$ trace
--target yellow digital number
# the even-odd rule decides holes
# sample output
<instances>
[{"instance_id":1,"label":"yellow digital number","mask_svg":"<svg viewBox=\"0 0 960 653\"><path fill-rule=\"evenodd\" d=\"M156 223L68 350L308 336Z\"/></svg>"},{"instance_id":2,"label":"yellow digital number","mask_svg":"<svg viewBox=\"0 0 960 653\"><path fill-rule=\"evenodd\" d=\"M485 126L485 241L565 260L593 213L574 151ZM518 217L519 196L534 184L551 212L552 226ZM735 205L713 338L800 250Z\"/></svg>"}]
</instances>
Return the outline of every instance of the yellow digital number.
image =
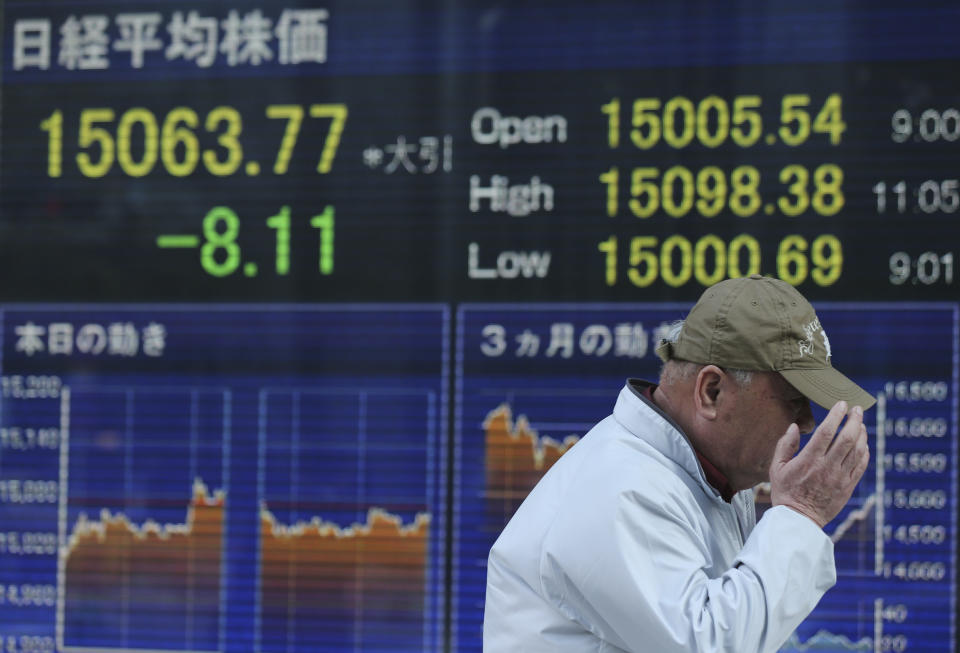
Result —
<instances>
[{"instance_id":1,"label":"yellow digital number","mask_svg":"<svg viewBox=\"0 0 960 653\"><path fill-rule=\"evenodd\" d=\"M708 148L714 148L719 146L727 139L730 132L730 115L728 106L725 100L717 96L709 96L701 101L697 108L697 130L698 140ZM716 113L716 131L710 134L710 110Z\"/></svg>"},{"instance_id":2,"label":"yellow digital number","mask_svg":"<svg viewBox=\"0 0 960 653\"><path fill-rule=\"evenodd\" d=\"M672 287L680 287L689 281L693 272L693 253L690 241L683 236L676 234L669 237L663 242L660 255L660 273L663 281ZM680 250L680 272L674 272L674 250Z\"/></svg>"},{"instance_id":3,"label":"yellow digital number","mask_svg":"<svg viewBox=\"0 0 960 653\"><path fill-rule=\"evenodd\" d=\"M620 128L620 103L619 98L613 98L610 102L601 106L601 111L608 116L608 144L611 149L615 149L619 146Z\"/></svg>"},{"instance_id":4,"label":"yellow digital number","mask_svg":"<svg viewBox=\"0 0 960 653\"><path fill-rule=\"evenodd\" d=\"M834 215L842 209L845 203L844 195L842 190L843 176L842 169L836 164L825 164L818 167L814 172L814 181L815 189L812 199L814 210L821 215L828 216Z\"/></svg>"},{"instance_id":5,"label":"yellow digital number","mask_svg":"<svg viewBox=\"0 0 960 653\"><path fill-rule=\"evenodd\" d=\"M618 209L618 197L619 173L618 168L615 166L610 168L606 173L602 173L599 177L601 183L605 184L607 188L607 192L606 211L608 216L613 217L617 215Z\"/></svg>"},{"instance_id":6,"label":"yellow digital number","mask_svg":"<svg viewBox=\"0 0 960 653\"><path fill-rule=\"evenodd\" d=\"M807 190L809 174L805 167L797 165L788 165L781 170L779 177L781 183L788 184L788 190L792 196L779 197L778 202L778 208L783 214L791 217L799 215L808 208L810 200Z\"/></svg>"},{"instance_id":7,"label":"yellow digital number","mask_svg":"<svg viewBox=\"0 0 960 653\"><path fill-rule=\"evenodd\" d=\"M191 175L195 170L201 154L197 137L193 131L199 126L199 120L195 111L186 107L178 107L169 112L164 121L161 133L161 158L168 173L177 177L185 177ZM177 148L182 148L183 160L177 160Z\"/></svg>"},{"instance_id":8,"label":"yellow digital number","mask_svg":"<svg viewBox=\"0 0 960 653\"><path fill-rule=\"evenodd\" d=\"M741 147L749 147L756 143L762 135L762 118L759 112L762 102L760 96L754 95L736 96L733 103L732 126L729 134L734 142Z\"/></svg>"},{"instance_id":9,"label":"yellow digital number","mask_svg":"<svg viewBox=\"0 0 960 653\"><path fill-rule=\"evenodd\" d=\"M791 235L784 238L779 245L777 257L777 269L779 278L794 286L800 285L806 280L808 272L808 264L806 254L808 243L804 237L797 235Z\"/></svg>"},{"instance_id":10,"label":"yellow digital number","mask_svg":"<svg viewBox=\"0 0 960 653\"><path fill-rule=\"evenodd\" d=\"M728 276L731 278L737 278L759 273L761 266L761 251L759 243L754 237L747 234L740 234L731 241L728 250ZM743 249L747 249L748 259L747 271L744 271L741 267L741 257Z\"/></svg>"},{"instance_id":11,"label":"yellow digital number","mask_svg":"<svg viewBox=\"0 0 960 653\"><path fill-rule=\"evenodd\" d=\"M40 123L40 127L42 131L48 132L48 166L47 168L48 176L52 178L60 177L62 173L62 155L63 145L62 141L63 127L63 116L61 110L55 110L51 115Z\"/></svg>"},{"instance_id":12,"label":"yellow digital number","mask_svg":"<svg viewBox=\"0 0 960 653\"><path fill-rule=\"evenodd\" d=\"M816 238L809 246L806 239L798 235L786 236L779 245L777 260L778 277L794 286L804 283L809 275L815 283L821 286L833 285L839 278L842 272L843 256L841 243L835 235L825 234ZM812 272L810 268L811 262L813 266ZM810 254L807 256L808 246Z\"/></svg>"},{"instance_id":13,"label":"yellow digital number","mask_svg":"<svg viewBox=\"0 0 960 653\"><path fill-rule=\"evenodd\" d=\"M840 145L842 135L846 128L846 124L842 119L842 99L839 94L834 93L827 98L821 110L817 115L813 124L813 132L829 134L831 145Z\"/></svg>"},{"instance_id":14,"label":"yellow digital number","mask_svg":"<svg viewBox=\"0 0 960 653\"><path fill-rule=\"evenodd\" d=\"M724 243L718 236L710 234L703 237L697 241L693 251L694 269L694 276L701 285L710 286L724 279L726 272L726 247ZM713 271L708 273L707 268L707 249L713 250Z\"/></svg>"},{"instance_id":15,"label":"yellow digital number","mask_svg":"<svg viewBox=\"0 0 960 653\"><path fill-rule=\"evenodd\" d=\"M631 238L627 277L635 287L650 287L659 277L670 287L680 287L694 279L703 286L710 286L722 280L728 275L732 278L758 273L760 269L760 246L756 238L747 234L740 234L728 244L717 235L708 234L694 242L682 235L674 234L661 243L656 236L640 236ZM616 235L598 243L598 250L605 255L605 283L609 286L617 285L618 241ZM825 240L820 249L824 274L832 271L838 257L835 253L839 246ZM748 258L746 271L741 268L745 250ZM829 247L829 254L822 253Z\"/></svg>"},{"instance_id":16,"label":"yellow digital number","mask_svg":"<svg viewBox=\"0 0 960 653\"><path fill-rule=\"evenodd\" d=\"M694 205L695 187L693 176L689 169L681 166L674 166L665 171L662 179L661 204L665 212L672 217L678 218L687 214ZM680 180L680 199L679 203L675 200L676 192L674 184Z\"/></svg>"},{"instance_id":17,"label":"yellow digital number","mask_svg":"<svg viewBox=\"0 0 960 653\"><path fill-rule=\"evenodd\" d=\"M720 213L726 205L727 197L727 183L725 174L721 169L715 166L706 166L697 173L696 182L697 196L696 207L699 214L705 217L713 217Z\"/></svg>"},{"instance_id":18,"label":"yellow digital number","mask_svg":"<svg viewBox=\"0 0 960 653\"><path fill-rule=\"evenodd\" d=\"M155 117L148 109L137 107L129 110L122 115L118 125L117 134L117 160L122 170L131 177L143 177L151 172L158 158L158 140L159 128ZM133 130L136 123L143 127L144 139L143 155L139 162L134 160L133 155L132 138Z\"/></svg>"},{"instance_id":19,"label":"yellow digital number","mask_svg":"<svg viewBox=\"0 0 960 653\"><path fill-rule=\"evenodd\" d=\"M603 241L598 244L598 250L605 254L605 281L606 285L611 286L615 285L617 280L617 237L611 235L607 240Z\"/></svg>"},{"instance_id":20,"label":"yellow digital number","mask_svg":"<svg viewBox=\"0 0 960 653\"><path fill-rule=\"evenodd\" d=\"M79 170L84 176L94 178L102 177L107 174L113 163L114 159L115 145L112 137L108 131L102 127L93 126L97 123L106 123L114 121L114 113L112 109L106 108L93 108L81 110L78 140L79 147L86 148L96 144L100 146L100 159L94 162L88 152L81 152L76 155L76 159Z\"/></svg>"},{"instance_id":21,"label":"yellow digital number","mask_svg":"<svg viewBox=\"0 0 960 653\"><path fill-rule=\"evenodd\" d=\"M806 109L810 102L809 94L791 94L784 96L782 100L781 125L779 132L781 140L788 145L793 146L799 145L806 141L810 132L810 116ZM791 123L795 123L794 128L789 127Z\"/></svg>"},{"instance_id":22,"label":"yellow digital number","mask_svg":"<svg viewBox=\"0 0 960 653\"><path fill-rule=\"evenodd\" d=\"M659 169L654 167L641 167L633 169L631 184L631 194L632 198L629 202L630 209L636 217L647 218L654 214L659 209L659 189L656 183L648 180L656 179L659 175ZM646 202L640 201L644 195L648 196Z\"/></svg>"},{"instance_id":23,"label":"yellow digital number","mask_svg":"<svg viewBox=\"0 0 960 653\"><path fill-rule=\"evenodd\" d=\"M664 105L663 116L663 139L670 146L677 149L685 147L691 143L695 135L696 127L694 105L687 97L678 96L671 99ZM677 132L677 112L682 115L682 132Z\"/></svg>"},{"instance_id":24,"label":"yellow digital number","mask_svg":"<svg viewBox=\"0 0 960 653\"><path fill-rule=\"evenodd\" d=\"M205 123L205 128L208 132L216 133L222 123L226 125L225 130L219 134L218 142L226 151L226 158L222 161L217 158L217 153L209 149L203 153L204 164L209 172L216 176L229 176L237 170L243 159L242 148L238 138L242 131L242 120L240 115L234 108L227 106L220 106L212 110L207 116Z\"/></svg>"},{"instance_id":25,"label":"yellow digital number","mask_svg":"<svg viewBox=\"0 0 960 653\"><path fill-rule=\"evenodd\" d=\"M318 173L323 174L329 173L332 168L332 163L337 151L348 115L348 107L343 104L316 104L310 106L310 115L314 118L332 118L331 123L317 167Z\"/></svg>"},{"instance_id":26,"label":"yellow digital number","mask_svg":"<svg viewBox=\"0 0 960 653\"><path fill-rule=\"evenodd\" d=\"M631 139L636 147L643 149L648 149L652 147L659 141L661 134L661 123L660 116L656 111L660 110L661 103L659 99L653 98L642 98L634 101L631 135ZM646 133L643 132L646 127Z\"/></svg>"},{"instance_id":27,"label":"yellow digital number","mask_svg":"<svg viewBox=\"0 0 960 653\"><path fill-rule=\"evenodd\" d=\"M266 116L271 119L286 119L287 123L273 168L274 174L283 174L287 172L290 159L295 146L304 115L303 107L298 105L269 105L266 109Z\"/></svg>"},{"instance_id":28,"label":"yellow digital number","mask_svg":"<svg viewBox=\"0 0 960 653\"><path fill-rule=\"evenodd\" d=\"M835 235L825 234L816 238L811 245L811 260L814 266L811 275L814 282L821 286L830 286L838 280L842 272L843 258L841 243ZM824 249L829 249L829 253L825 254Z\"/></svg>"},{"instance_id":29,"label":"yellow digital number","mask_svg":"<svg viewBox=\"0 0 960 653\"><path fill-rule=\"evenodd\" d=\"M635 286L642 287L648 287L656 280L658 273L657 257L655 253L643 248L655 248L658 242L657 237L642 236L633 238L631 242L628 273L628 277ZM641 265L646 268L642 274L639 269Z\"/></svg>"},{"instance_id":30,"label":"yellow digital number","mask_svg":"<svg viewBox=\"0 0 960 653\"><path fill-rule=\"evenodd\" d=\"M731 171L730 180L732 190L729 203L730 209L733 213L741 217L748 217L756 213L762 202L759 192L760 174L754 166L740 166Z\"/></svg>"}]
</instances>

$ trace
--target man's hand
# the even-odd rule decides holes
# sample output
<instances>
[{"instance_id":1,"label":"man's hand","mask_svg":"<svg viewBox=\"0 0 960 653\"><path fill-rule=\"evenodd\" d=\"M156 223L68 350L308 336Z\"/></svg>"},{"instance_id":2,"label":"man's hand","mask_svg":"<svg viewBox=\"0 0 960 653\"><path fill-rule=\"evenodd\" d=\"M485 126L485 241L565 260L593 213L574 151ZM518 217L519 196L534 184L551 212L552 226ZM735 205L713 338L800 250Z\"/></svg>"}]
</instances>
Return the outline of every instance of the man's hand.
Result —
<instances>
[{"instance_id":1,"label":"man's hand","mask_svg":"<svg viewBox=\"0 0 960 653\"><path fill-rule=\"evenodd\" d=\"M837 430L847 411L847 403L842 401L835 404L801 452L797 454L800 433L797 425L792 423L777 445L770 470L772 504L787 506L809 517L822 528L835 517L847 502L868 465L869 453L866 428L863 424L863 409L856 405L838 434Z\"/></svg>"}]
</instances>

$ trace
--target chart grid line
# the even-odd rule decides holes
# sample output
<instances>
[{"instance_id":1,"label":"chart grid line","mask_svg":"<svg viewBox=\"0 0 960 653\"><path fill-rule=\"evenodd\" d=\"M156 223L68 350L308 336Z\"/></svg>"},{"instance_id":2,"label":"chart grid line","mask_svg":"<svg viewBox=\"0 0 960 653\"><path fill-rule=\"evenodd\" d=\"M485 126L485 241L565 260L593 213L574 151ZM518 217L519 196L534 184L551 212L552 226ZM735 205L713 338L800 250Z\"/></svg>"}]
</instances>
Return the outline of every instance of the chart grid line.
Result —
<instances>
[{"instance_id":1,"label":"chart grid line","mask_svg":"<svg viewBox=\"0 0 960 653\"><path fill-rule=\"evenodd\" d=\"M60 406L59 494L58 515L58 548L57 571L57 607L55 629L55 639L58 650L64 650L65 620L65 609L66 593L65 589L66 575L66 560L69 549L67 540L69 465L70 403L70 388L65 386L61 389Z\"/></svg>"},{"instance_id":2,"label":"chart grid line","mask_svg":"<svg viewBox=\"0 0 960 653\"><path fill-rule=\"evenodd\" d=\"M882 574L884 562L885 492L885 473L886 433L885 429L886 419L886 395L881 391L877 396L876 411L876 444L875 473L876 477L875 486L875 494L877 498L875 510L875 552L874 573L878 576Z\"/></svg>"}]
</instances>

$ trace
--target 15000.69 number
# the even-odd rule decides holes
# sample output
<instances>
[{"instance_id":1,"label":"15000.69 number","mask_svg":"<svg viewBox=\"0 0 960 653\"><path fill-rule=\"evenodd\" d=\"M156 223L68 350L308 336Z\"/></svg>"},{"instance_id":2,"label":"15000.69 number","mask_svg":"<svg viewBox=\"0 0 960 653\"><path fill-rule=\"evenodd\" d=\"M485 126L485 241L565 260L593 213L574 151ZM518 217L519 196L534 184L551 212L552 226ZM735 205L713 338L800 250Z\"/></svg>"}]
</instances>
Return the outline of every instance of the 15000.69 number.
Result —
<instances>
[{"instance_id":1,"label":"15000.69 number","mask_svg":"<svg viewBox=\"0 0 960 653\"><path fill-rule=\"evenodd\" d=\"M726 278L742 277L762 272L760 241L748 234L741 234L727 243L715 235L706 235L693 242L684 236L675 234L661 241L655 236L638 236L630 239L626 277L636 287L648 287L659 279L675 288L694 280L704 286L710 286ZM830 286L840 278L843 264L842 244L835 235L825 234L817 237L811 242L799 235L788 235L780 241L776 257L777 273L781 279L793 285L799 285L809 278L819 286ZM598 244L598 249L605 254L605 282L609 287L618 284L620 270L619 241L615 235Z\"/></svg>"}]
</instances>

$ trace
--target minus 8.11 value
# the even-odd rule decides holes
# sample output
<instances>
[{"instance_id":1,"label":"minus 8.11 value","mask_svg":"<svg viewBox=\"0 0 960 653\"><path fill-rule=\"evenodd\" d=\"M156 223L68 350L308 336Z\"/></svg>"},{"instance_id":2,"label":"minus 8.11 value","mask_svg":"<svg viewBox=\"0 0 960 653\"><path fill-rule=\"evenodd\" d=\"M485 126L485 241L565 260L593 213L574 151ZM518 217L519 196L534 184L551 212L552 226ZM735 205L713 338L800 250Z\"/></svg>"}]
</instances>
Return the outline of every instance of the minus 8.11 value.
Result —
<instances>
[{"instance_id":1,"label":"minus 8.11 value","mask_svg":"<svg viewBox=\"0 0 960 653\"><path fill-rule=\"evenodd\" d=\"M157 247L163 249L199 249L201 266L208 275L220 278L229 276L242 269L243 276L256 277L259 271L256 261L244 261L238 240L241 228L241 219L230 207L218 206L211 209L205 216L202 223L202 236L191 234L162 234L155 239ZM275 232L274 268L277 276L284 276L289 273L291 262L292 238L292 220L290 207L284 205L276 215L266 218L265 225ZM317 249L319 274L330 275L334 269L334 247L335 211L333 206L326 206L321 213L310 218L309 226L319 231Z\"/></svg>"}]
</instances>

